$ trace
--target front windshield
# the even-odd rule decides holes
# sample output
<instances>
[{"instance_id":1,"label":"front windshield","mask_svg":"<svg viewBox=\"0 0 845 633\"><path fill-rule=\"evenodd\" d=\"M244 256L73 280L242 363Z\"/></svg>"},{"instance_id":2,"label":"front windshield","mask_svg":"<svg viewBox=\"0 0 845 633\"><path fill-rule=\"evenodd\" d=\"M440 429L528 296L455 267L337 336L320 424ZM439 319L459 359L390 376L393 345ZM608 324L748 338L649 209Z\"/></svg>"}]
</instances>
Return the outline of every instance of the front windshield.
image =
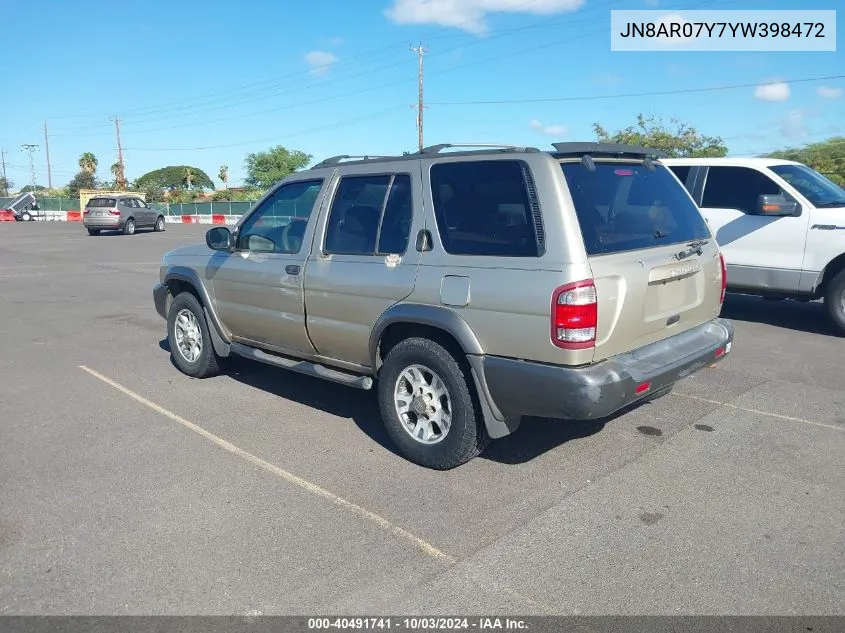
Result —
<instances>
[{"instance_id":1,"label":"front windshield","mask_svg":"<svg viewBox=\"0 0 845 633\"><path fill-rule=\"evenodd\" d=\"M769 168L793 186L816 207L845 206L845 190L834 183L816 171L804 165L784 164Z\"/></svg>"}]
</instances>

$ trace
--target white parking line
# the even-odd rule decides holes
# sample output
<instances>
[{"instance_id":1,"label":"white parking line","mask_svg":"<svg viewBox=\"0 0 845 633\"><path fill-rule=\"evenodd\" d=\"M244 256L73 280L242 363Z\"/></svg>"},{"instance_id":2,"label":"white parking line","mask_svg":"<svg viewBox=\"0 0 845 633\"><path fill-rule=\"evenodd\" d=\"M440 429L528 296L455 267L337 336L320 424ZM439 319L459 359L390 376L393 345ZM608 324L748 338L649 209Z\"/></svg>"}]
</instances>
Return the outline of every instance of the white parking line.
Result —
<instances>
[{"instance_id":1,"label":"white parking line","mask_svg":"<svg viewBox=\"0 0 845 633\"><path fill-rule=\"evenodd\" d=\"M842 432L845 431L845 427L836 426L806 419L778 414L760 410L745 407L729 403L681 393L676 393L672 392L672 395L718 405L729 408L754 414L761 415L783 420L797 422L830 429Z\"/></svg>"},{"instance_id":2,"label":"white parking line","mask_svg":"<svg viewBox=\"0 0 845 633\"><path fill-rule=\"evenodd\" d=\"M411 542L426 554L451 564L456 562L455 558L415 535L373 512L260 458L240 448L134 392L100 373L81 364L79 368L142 404L214 443L220 447L271 473L288 482L296 485L315 495L323 498L377 525L395 536Z\"/></svg>"}]
</instances>

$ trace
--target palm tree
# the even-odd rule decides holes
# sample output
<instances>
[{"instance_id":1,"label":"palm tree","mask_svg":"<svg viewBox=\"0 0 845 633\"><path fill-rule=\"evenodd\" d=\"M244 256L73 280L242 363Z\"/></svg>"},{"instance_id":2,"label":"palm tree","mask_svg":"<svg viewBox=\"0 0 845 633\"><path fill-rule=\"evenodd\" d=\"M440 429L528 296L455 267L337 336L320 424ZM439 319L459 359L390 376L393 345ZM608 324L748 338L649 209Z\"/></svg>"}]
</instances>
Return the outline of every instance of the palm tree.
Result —
<instances>
[{"instance_id":1,"label":"palm tree","mask_svg":"<svg viewBox=\"0 0 845 633\"><path fill-rule=\"evenodd\" d=\"M118 161L117 161L111 165L111 172L115 178L116 186L121 189L125 186L123 168L122 164Z\"/></svg>"},{"instance_id":2,"label":"palm tree","mask_svg":"<svg viewBox=\"0 0 845 633\"><path fill-rule=\"evenodd\" d=\"M82 170L87 173L95 173L98 165L98 161L96 157L93 153L89 152L84 152L80 157L79 161L79 165Z\"/></svg>"},{"instance_id":3,"label":"palm tree","mask_svg":"<svg viewBox=\"0 0 845 633\"><path fill-rule=\"evenodd\" d=\"M223 164L220 168L218 175L219 178L224 185L224 188L228 189L228 166Z\"/></svg>"},{"instance_id":4,"label":"palm tree","mask_svg":"<svg viewBox=\"0 0 845 633\"><path fill-rule=\"evenodd\" d=\"M183 177L185 183L187 188L190 189L192 185L194 174L190 167L186 167Z\"/></svg>"}]
</instances>

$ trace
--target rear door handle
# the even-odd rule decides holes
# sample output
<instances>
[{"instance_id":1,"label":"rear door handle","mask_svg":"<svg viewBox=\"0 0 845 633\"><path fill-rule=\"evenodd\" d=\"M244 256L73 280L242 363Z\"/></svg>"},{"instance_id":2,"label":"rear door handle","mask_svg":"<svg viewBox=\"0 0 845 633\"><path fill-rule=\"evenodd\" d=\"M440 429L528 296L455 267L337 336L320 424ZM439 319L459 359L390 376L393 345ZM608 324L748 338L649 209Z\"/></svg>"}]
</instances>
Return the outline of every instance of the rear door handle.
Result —
<instances>
[{"instance_id":1,"label":"rear door handle","mask_svg":"<svg viewBox=\"0 0 845 633\"><path fill-rule=\"evenodd\" d=\"M285 272L290 275L298 275L300 272L300 266L298 265L287 265L285 268Z\"/></svg>"}]
</instances>

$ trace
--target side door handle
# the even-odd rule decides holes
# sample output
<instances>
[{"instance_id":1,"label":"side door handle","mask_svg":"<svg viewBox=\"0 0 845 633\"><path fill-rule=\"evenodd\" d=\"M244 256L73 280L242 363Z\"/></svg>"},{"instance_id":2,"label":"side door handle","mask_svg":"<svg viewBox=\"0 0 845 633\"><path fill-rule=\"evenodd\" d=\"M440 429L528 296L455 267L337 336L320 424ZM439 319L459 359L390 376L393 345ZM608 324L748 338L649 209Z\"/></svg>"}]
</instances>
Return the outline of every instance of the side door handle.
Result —
<instances>
[{"instance_id":1,"label":"side door handle","mask_svg":"<svg viewBox=\"0 0 845 633\"><path fill-rule=\"evenodd\" d=\"M285 268L285 272L290 275L298 275L300 272L300 266L298 265L287 265Z\"/></svg>"}]
</instances>

